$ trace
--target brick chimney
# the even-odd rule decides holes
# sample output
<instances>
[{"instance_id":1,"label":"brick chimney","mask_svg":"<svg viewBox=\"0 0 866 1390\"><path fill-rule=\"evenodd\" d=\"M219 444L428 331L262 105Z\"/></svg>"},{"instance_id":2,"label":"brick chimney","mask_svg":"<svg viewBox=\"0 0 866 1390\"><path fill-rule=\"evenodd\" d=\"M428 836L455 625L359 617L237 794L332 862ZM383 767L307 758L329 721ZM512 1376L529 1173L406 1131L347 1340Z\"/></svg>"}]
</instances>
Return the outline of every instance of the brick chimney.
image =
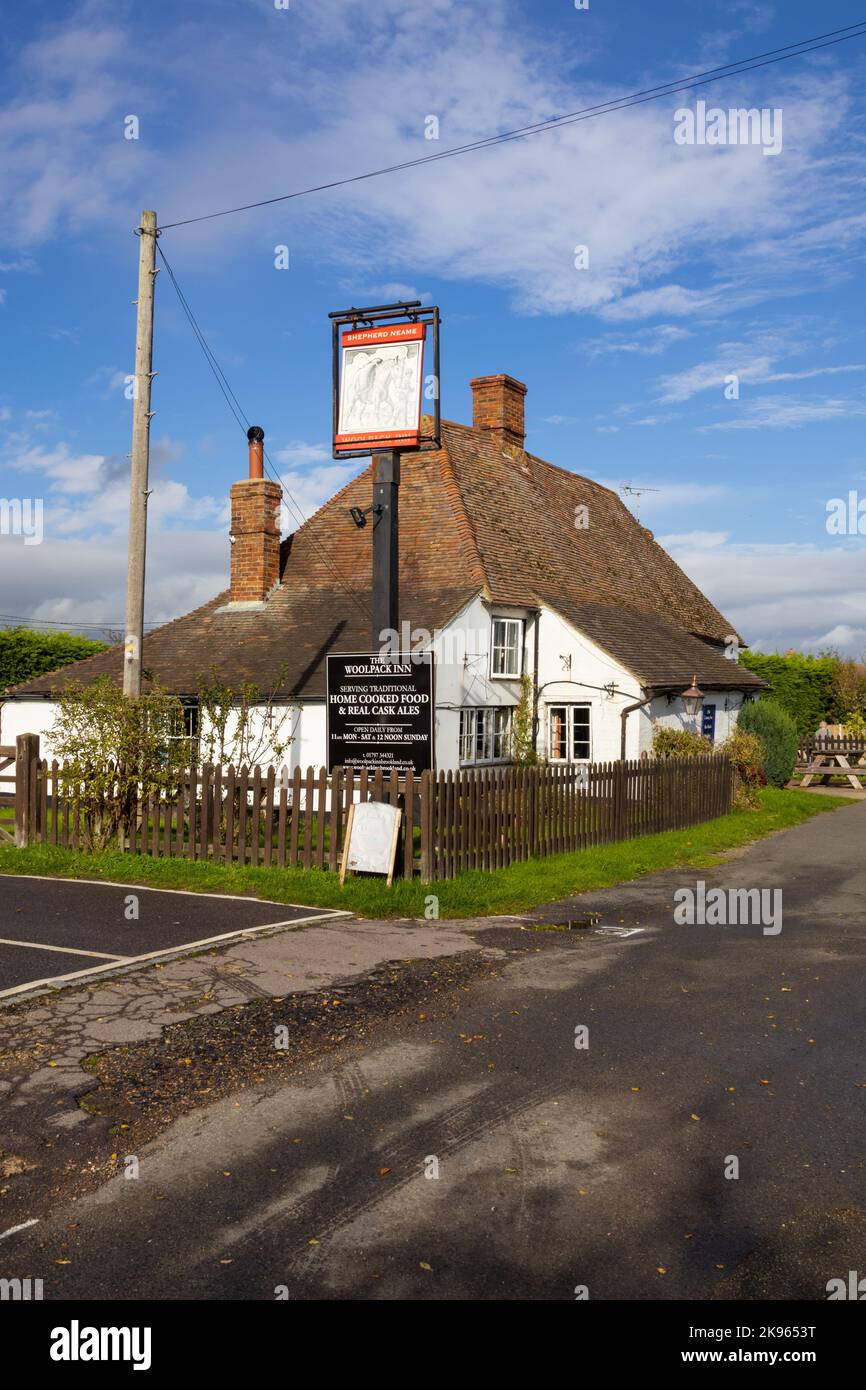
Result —
<instances>
[{"instance_id":1,"label":"brick chimney","mask_svg":"<svg viewBox=\"0 0 866 1390\"><path fill-rule=\"evenodd\" d=\"M473 394L473 428L488 431L499 441L503 450L518 459L523 454L525 437L524 400L527 390L526 385L506 374L474 378L470 383Z\"/></svg>"},{"instance_id":2,"label":"brick chimney","mask_svg":"<svg viewBox=\"0 0 866 1390\"><path fill-rule=\"evenodd\" d=\"M249 478L234 483L230 492L231 508L230 604L256 605L262 603L279 579L280 543L278 512L282 496L280 484L264 478L263 463L263 429L254 425L248 430L249 450Z\"/></svg>"}]
</instances>

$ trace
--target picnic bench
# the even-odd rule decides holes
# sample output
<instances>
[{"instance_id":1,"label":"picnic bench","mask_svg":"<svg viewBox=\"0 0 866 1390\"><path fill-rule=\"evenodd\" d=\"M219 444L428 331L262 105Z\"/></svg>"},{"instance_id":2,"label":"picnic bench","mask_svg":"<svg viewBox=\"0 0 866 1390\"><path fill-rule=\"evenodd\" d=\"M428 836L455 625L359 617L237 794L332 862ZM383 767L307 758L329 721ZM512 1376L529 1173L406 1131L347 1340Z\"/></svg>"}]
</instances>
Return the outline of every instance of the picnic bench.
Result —
<instances>
[{"instance_id":1,"label":"picnic bench","mask_svg":"<svg viewBox=\"0 0 866 1390\"><path fill-rule=\"evenodd\" d=\"M844 776L856 790L866 790L866 738L862 737L820 735L800 746L799 766L805 769L800 785L804 788L810 786L816 777L824 785L828 785L832 776ZM859 767L865 768L862 773L856 772Z\"/></svg>"}]
</instances>

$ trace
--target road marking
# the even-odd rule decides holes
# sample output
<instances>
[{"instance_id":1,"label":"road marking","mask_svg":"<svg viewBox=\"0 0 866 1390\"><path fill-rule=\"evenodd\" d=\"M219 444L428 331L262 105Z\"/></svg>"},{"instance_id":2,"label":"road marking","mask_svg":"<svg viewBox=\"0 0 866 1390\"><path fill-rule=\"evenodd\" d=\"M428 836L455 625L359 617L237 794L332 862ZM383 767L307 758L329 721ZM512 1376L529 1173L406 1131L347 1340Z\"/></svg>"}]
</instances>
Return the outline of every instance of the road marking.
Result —
<instances>
[{"instance_id":1,"label":"road marking","mask_svg":"<svg viewBox=\"0 0 866 1390\"><path fill-rule=\"evenodd\" d=\"M13 1227L0 1234L0 1240L26 1229L38 1223L39 1218L33 1218L29 1220Z\"/></svg>"},{"instance_id":2,"label":"road marking","mask_svg":"<svg viewBox=\"0 0 866 1390\"><path fill-rule=\"evenodd\" d=\"M332 921L335 917L352 918L354 914L346 910L322 910L316 915L273 922L250 928L238 928L229 932L192 942L185 943L140 955L128 957L109 957L109 963L62 975L34 980L0 991L0 1001L28 992L80 982L113 969L126 969L166 957L179 957L191 951L214 947L234 941L242 941L264 932L286 927L299 927Z\"/></svg>"},{"instance_id":3,"label":"road marking","mask_svg":"<svg viewBox=\"0 0 866 1390\"><path fill-rule=\"evenodd\" d=\"M18 946L33 949L94 957L111 961L125 961L131 959L131 957L63 946L50 945L28 941L0 938L0 945Z\"/></svg>"},{"instance_id":4,"label":"road marking","mask_svg":"<svg viewBox=\"0 0 866 1390\"><path fill-rule=\"evenodd\" d=\"M135 888L142 892L171 894L194 897L199 900L206 900L211 898L229 900L236 903L253 905L262 904L307 911L317 905L310 905L281 902L236 894L226 894L201 891L157 888L144 884L97 879L76 878L59 875L11 874L0 873L0 877L31 879L47 882L79 884L85 886L108 886L122 888ZM343 909L317 909L321 919L328 917L352 916L351 911Z\"/></svg>"}]
</instances>

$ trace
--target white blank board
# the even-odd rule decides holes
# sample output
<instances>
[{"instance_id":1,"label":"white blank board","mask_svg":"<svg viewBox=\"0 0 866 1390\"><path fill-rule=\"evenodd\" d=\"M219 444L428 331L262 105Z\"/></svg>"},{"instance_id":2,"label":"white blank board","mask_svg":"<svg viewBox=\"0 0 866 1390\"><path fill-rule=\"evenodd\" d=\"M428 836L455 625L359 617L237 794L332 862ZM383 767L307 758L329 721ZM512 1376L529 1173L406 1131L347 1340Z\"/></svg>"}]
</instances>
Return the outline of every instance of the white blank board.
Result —
<instances>
[{"instance_id":1,"label":"white blank board","mask_svg":"<svg viewBox=\"0 0 866 1390\"><path fill-rule=\"evenodd\" d=\"M401 815L399 808L380 802L363 802L354 804L348 843L345 848L344 867L350 870L382 874L391 876Z\"/></svg>"}]
</instances>

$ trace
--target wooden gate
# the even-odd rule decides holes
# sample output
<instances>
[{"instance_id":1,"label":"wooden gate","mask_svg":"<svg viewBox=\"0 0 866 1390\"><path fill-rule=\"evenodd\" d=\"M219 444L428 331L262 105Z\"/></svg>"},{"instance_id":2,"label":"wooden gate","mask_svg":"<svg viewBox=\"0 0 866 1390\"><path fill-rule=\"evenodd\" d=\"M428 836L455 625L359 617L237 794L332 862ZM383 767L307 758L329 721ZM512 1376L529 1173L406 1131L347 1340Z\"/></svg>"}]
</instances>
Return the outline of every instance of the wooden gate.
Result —
<instances>
[{"instance_id":1,"label":"wooden gate","mask_svg":"<svg viewBox=\"0 0 866 1390\"><path fill-rule=\"evenodd\" d=\"M0 746L0 843L15 843L15 772L16 750L15 746Z\"/></svg>"}]
</instances>

